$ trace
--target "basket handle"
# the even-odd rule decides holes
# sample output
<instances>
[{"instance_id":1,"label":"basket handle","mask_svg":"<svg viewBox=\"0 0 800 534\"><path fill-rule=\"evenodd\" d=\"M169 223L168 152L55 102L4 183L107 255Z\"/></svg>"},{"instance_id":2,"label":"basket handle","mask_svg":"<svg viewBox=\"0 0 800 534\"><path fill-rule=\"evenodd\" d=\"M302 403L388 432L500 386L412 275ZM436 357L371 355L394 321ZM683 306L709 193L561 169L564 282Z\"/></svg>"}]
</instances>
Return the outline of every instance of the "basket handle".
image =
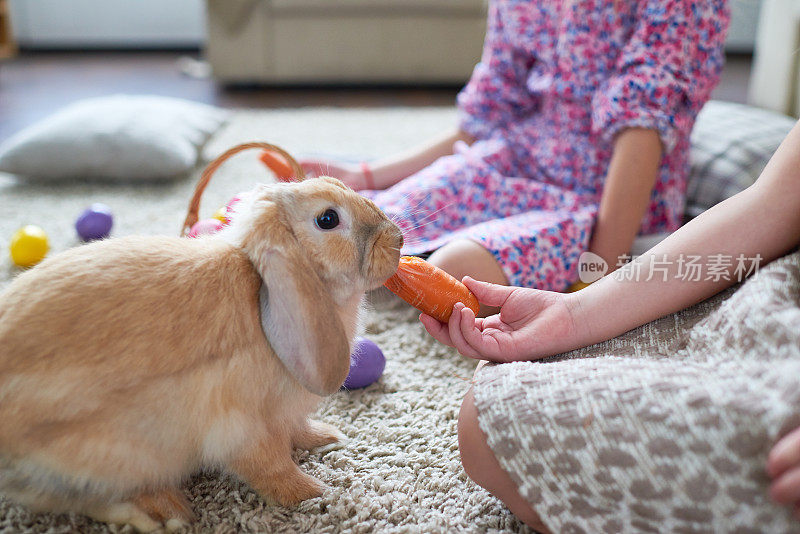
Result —
<instances>
[{"instance_id":1,"label":"basket handle","mask_svg":"<svg viewBox=\"0 0 800 534\"><path fill-rule=\"evenodd\" d=\"M188 212L181 231L181 236L185 236L194 224L198 221L199 217L200 200L205 189L215 171L228 159L234 155L245 150L256 148L272 151L277 153L286 160L294 172L294 175L299 182L305 179L305 174L299 163L287 152L283 149L275 145L264 142L249 142L234 146L226 151L211 162L204 170L197 184L189 206Z\"/></svg>"}]
</instances>

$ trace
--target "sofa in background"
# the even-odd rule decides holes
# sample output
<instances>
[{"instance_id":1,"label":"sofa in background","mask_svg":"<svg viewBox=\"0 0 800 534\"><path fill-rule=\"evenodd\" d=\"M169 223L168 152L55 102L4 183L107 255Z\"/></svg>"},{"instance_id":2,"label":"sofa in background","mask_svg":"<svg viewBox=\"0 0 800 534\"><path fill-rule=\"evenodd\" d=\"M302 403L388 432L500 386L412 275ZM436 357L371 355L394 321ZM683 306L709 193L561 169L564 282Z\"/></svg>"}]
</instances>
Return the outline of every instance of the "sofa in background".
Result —
<instances>
[{"instance_id":1,"label":"sofa in background","mask_svg":"<svg viewBox=\"0 0 800 534\"><path fill-rule=\"evenodd\" d=\"M207 57L212 67L215 78L224 83L465 83L480 57L486 22L486 0L295 0L206 0L208 27Z\"/></svg>"}]
</instances>

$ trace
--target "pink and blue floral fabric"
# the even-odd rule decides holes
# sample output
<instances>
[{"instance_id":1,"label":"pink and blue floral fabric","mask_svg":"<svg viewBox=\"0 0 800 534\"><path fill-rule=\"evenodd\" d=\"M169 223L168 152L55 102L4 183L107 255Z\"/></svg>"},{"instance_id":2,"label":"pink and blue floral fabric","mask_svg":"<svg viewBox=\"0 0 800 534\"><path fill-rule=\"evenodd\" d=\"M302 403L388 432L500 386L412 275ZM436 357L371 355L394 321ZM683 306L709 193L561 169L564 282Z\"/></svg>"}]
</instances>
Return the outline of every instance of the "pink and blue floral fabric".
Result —
<instances>
[{"instance_id":1,"label":"pink and blue floral fabric","mask_svg":"<svg viewBox=\"0 0 800 534\"><path fill-rule=\"evenodd\" d=\"M681 225L688 168L689 137L696 115L717 83L723 63L722 47L729 19L726 0L494 0L490 3L488 25L482 58L458 98L462 129L478 139L385 191L365 192L405 230L407 255L435 250L453 239L465 238L477 241L494 254L512 285L562 291L577 279L577 259L588 247L616 134L625 128L638 127L657 129L665 149L659 174L641 229L642 234L674 230Z\"/></svg>"}]
</instances>

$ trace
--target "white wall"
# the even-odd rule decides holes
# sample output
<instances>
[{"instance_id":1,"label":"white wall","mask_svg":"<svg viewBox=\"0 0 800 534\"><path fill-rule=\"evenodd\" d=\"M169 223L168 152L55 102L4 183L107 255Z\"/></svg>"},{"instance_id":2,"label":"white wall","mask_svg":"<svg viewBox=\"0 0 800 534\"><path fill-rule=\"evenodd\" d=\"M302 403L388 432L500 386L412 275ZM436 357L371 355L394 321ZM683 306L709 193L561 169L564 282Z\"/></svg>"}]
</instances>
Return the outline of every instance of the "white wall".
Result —
<instances>
[{"instance_id":1,"label":"white wall","mask_svg":"<svg viewBox=\"0 0 800 534\"><path fill-rule=\"evenodd\" d=\"M23 46L38 47L78 47L199 46L205 42L205 0L11 0L12 22L18 42ZM752 51L761 0L731 0L732 21L728 39L728 49L735 51Z\"/></svg>"},{"instance_id":2,"label":"white wall","mask_svg":"<svg viewBox=\"0 0 800 534\"><path fill-rule=\"evenodd\" d=\"M40 47L122 47L199 46L205 42L205 5L203 0L11 0L12 25L18 42L21 46Z\"/></svg>"},{"instance_id":3,"label":"white wall","mask_svg":"<svg viewBox=\"0 0 800 534\"><path fill-rule=\"evenodd\" d=\"M755 40L761 5L761 0L731 0L730 4L731 14L731 21L727 38L726 45L727 50L737 52L752 52Z\"/></svg>"}]
</instances>

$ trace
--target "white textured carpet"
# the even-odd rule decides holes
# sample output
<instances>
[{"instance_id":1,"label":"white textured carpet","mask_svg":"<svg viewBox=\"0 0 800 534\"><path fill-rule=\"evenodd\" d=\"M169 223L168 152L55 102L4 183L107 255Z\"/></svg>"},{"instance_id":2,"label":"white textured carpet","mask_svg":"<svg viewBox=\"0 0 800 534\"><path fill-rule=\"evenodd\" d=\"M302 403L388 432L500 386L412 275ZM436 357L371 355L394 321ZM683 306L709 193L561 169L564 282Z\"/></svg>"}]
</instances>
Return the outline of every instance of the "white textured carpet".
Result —
<instances>
[{"instance_id":1,"label":"white textured carpet","mask_svg":"<svg viewBox=\"0 0 800 534\"><path fill-rule=\"evenodd\" d=\"M506 532L528 531L495 499L469 481L460 466L455 426L460 402L475 365L432 341L417 322L415 312L397 299L380 292L374 295L374 311L368 315L366 335L381 346L388 359L383 379L364 390L338 394L323 402L318 417L339 427L351 439L345 448L322 455L302 453L297 457L303 469L326 482L331 487L321 498L310 500L293 510L267 505L245 485L214 473L196 476L184 486L198 518L192 532ZM208 144L203 154L206 160L237 143L256 139L279 144L294 154L322 153L365 158L377 157L407 148L454 125L456 113L451 108L355 110L318 109L238 113ZM36 186L0 179L0 287L5 286L17 272L7 255L11 234L23 224L38 224L48 232L54 252L78 245L73 225L80 211L93 201L110 205L116 217L113 235L178 233L197 176L162 185L113 186L77 183L58 186ZM98 524L83 517L31 514L0 497L0 532L117 532L121 529ZM208 216L232 195L268 177L253 153L238 156L219 170L204 198L200 214Z\"/></svg>"}]
</instances>

